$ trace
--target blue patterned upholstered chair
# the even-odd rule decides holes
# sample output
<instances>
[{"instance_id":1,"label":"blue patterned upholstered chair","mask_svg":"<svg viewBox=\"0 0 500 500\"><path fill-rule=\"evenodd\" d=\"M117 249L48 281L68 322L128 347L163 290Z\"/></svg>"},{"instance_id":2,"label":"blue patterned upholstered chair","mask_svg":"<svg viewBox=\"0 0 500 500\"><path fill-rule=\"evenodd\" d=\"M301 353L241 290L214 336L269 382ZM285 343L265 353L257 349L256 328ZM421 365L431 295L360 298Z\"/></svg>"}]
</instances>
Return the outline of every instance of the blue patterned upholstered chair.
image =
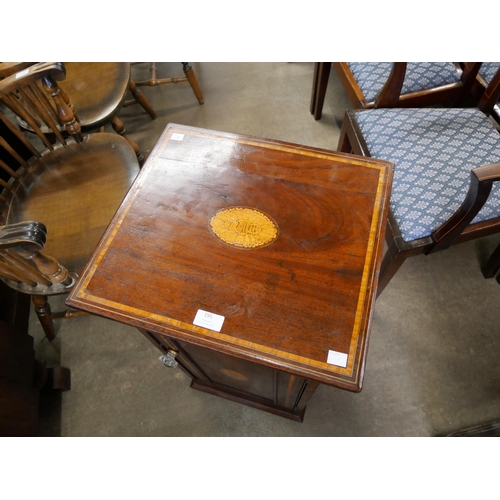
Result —
<instances>
[{"instance_id":1,"label":"blue patterned upholstered chair","mask_svg":"<svg viewBox=\"0 0 500 500\"><path fill-rule=\"evenodd\" d=\"M467 95L475 79L480 63L464 63L463 69L459 63L447 62L414 62L402 63L380 62L332 62L333 66L352 104L355 109L379 107L421 107L448 102L455 102L460 105ZM313 87L313 96L311 102L311 113L315 114L315 119L320 119L329 70L329 63L316 63L315 77ZM391 86L396 89L391 96ZM383 99L385 90L389 92ZM393 71L399 65L399 71Z\"/></svg>"},{"instance_id":2,"label":"blue patterned upholstered chair","mask_svg":"<svg viewBox=\"0 0 500 500\"><path fill-rule=\"evenodd\" d=\"M488 115L490 111L482 98L478 108L386 108L346 111L339 142L339 150L395 162L395 170L386 237L388 248L383 260L379 284L380 294L408 256L446 249L453 244L500 231L500 183L493 182L500 179L500 134ZM500 82L490 94L498 99L500 92Z\"/></svg>"}]
</instances>

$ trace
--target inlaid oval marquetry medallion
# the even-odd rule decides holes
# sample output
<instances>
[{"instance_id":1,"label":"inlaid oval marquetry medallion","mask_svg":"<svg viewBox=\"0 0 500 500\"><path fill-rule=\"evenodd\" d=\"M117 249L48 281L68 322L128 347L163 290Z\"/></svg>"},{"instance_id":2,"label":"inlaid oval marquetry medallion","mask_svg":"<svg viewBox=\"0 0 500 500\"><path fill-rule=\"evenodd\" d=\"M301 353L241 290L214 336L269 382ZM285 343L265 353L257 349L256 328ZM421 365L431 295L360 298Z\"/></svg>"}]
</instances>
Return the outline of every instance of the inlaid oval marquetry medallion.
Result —
<instances>
[{"instance_id":1,"label":"inlaid oval marquetry medallion","mask_svg":"<svg viewBox=\"0 0 500 500\"><path fill-rule=\"evenodd\" d=\"M209 226L212 233L218 238L225 243L243 249L253 249L263 247L272 243L277 239L279 231L276 222L269 216L257 209L246 207L233 207L217 211L209 220Z\"/></svg>"}]
</instances>

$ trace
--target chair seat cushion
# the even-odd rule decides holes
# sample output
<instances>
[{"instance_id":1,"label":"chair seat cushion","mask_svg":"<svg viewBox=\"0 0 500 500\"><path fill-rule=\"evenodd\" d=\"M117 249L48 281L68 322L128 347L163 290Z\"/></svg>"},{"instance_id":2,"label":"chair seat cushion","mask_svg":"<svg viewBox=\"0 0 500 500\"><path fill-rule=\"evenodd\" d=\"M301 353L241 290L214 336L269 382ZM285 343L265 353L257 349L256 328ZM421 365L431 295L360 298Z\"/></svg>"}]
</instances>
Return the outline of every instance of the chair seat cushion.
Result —
<instances>
[{"instance_id":1,"label":"chair seat cushion","mask_svg":"<svg viewBox=\"0 0 500 500\"><path fill-rule=\"evenodd\" d=\"M453 215L465 199L470 183L470 170L480 166L500 162L500 135L487 117L477 109L448 109L425 108L421 109L379 109L351 112L359 126L371 157L395 162L395 171L390 206L405 242L429 236ZM500 216L500 188L495 183L487 201L472 223L488 220Z\"/></svg>"},{"instance_id":2,"label":"chair seat cushion","mask_svg":"<svg viewBox=\"0 0 500 500\"><path fill-rule=\"evenodd\" d=\"M404 81L401 93L405 94L438 87L444 85L456 83L460 81L460 75L454 64L450 62L408 62ZM392 68L392 62L349 62L348 65L364 96L367 102L371 102L375 100L381 91L389 76Z\"/></svg>"}]
</instances>

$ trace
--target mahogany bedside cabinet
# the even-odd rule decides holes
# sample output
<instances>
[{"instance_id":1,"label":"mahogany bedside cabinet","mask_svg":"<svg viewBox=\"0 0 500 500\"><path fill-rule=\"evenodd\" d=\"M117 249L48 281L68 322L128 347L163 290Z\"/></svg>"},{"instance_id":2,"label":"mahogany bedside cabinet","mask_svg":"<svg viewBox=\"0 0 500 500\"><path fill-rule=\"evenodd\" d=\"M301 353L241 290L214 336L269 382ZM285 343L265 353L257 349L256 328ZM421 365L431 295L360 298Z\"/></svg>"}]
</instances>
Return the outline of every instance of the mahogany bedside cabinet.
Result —
<instances>
[{"instance_id":1,"label":"mahogany bedside cabinet","mask_svg":"<svg viewBox=\"0 0 500 500\"><path fill-rule=\"evenodd\" d=\"M393 171L393 164L383 161L255 137L168 124L68 298L67 305L136 327L164 354L159 358L167 365L180 367L191 377L194 388L299 421L303 420L306 404L320 383L356 392L361 390L381 259Z\"/></svg>"}]
</instances>

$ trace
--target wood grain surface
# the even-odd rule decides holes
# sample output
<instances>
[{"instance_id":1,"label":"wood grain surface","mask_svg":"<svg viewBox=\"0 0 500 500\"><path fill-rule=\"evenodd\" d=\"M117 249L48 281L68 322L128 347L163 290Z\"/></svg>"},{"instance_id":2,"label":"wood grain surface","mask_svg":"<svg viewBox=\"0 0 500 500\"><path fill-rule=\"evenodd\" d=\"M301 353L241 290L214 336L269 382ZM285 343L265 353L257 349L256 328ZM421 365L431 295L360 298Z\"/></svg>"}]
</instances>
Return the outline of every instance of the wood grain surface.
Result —
<instances>
[{"instance_id":1,"label":"wood grain surface","mask_svg":"<svg viewBox=\"0 0 500 500\"><path fill-rule=\"evenodd\" d=\"M391 163L282 142L170 124L165 130L68 299L69 305L154 332L352 391L361 389L383 241L392 176ZM274 242L264 247L249 249L232 246L214 236L208 222L218 210L234 207L251 207L269 216L277 224L279 235ZM192 324L199 309L225 317L220 332ZM345 367L326 362L331 350L348 356Z\"/></svg>"}]
</instances>

